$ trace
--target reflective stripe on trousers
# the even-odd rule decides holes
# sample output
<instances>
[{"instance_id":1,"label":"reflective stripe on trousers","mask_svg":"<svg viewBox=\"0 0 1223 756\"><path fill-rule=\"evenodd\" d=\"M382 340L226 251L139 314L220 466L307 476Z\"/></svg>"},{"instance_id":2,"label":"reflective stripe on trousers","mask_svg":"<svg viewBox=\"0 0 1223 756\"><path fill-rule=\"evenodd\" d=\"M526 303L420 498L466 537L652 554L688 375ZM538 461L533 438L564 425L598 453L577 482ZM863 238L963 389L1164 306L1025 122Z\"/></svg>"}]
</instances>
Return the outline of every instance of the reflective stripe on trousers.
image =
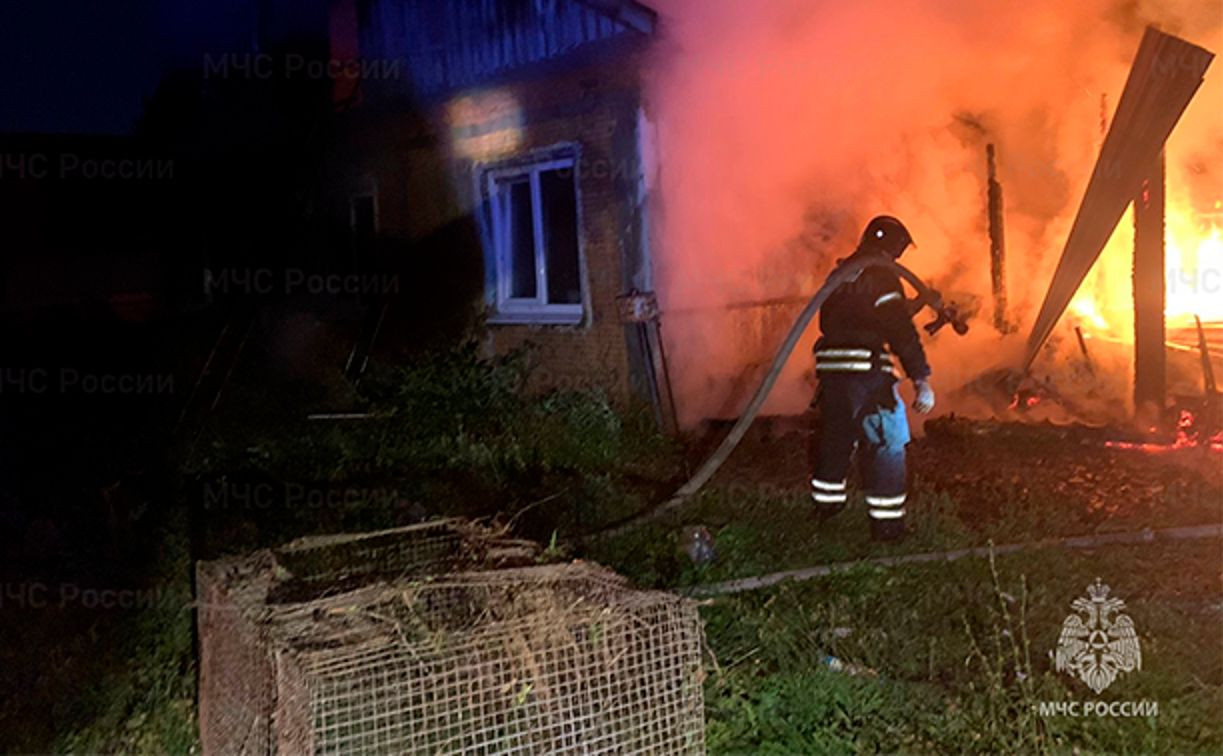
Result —
<instances>
[{"instance_id":1,"label":"reflective stripe on trousers","mask_svg":"<svg viewBox=\"0 0 1223 756\"><path fill-rule=\"evenodd\" d=\"M876 519L898 519L903 517L905 513L904 506L906 499L905 493L895 496L873 496L869 495L865 497L870 517Z\"/></svg>"},{"instance_id":2,"label":"reflective stripe on trousers","mask_svg":"<svg viewBox=\"0 0 1223 756\"><path fill-rule=\"evenodd\" d=\"M904 404L896 390L894 378L879 371L865 373L831 373L821 376L818 403L820 426L817 430L815 467L812 477L813 499L820 504L844 504L847 498L844 484L856 448L858 454L869 516L876 520L898 520L904 517L906 497L905 445L909 442L910 436ZM882 407L880 399L890 396L894 407Z\"/></svg>"},{"instance_id":3,"label":"reflective stripe on trousers","mask_svg":"<svg viewBox=\"0 0 1223 756\"><path fill-rule=\"evenodd\" d=\"M846 504L848 496L846 480L834 481L827 481L812 477L811 481L812 491L812 499L819 504Z\"/></svg>"}]
</instances>

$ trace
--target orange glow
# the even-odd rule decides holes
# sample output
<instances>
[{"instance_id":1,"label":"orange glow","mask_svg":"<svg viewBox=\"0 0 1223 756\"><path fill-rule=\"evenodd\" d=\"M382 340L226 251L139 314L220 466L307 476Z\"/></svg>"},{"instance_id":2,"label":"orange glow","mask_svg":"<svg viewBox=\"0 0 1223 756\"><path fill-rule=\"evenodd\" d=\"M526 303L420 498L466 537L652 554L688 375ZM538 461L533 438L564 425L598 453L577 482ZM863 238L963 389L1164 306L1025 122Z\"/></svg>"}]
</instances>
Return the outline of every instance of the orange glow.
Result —
<instances>
[{"instance_id":1,"label":"orange glow","mask_svg":"<svg viewBox=\"0 0 1223 756\"><path fill-rule=\"evenodd\" d=\"M1175 444L1139 443L1130 442L1110 441L1106 443L1106 447L1110 448L1126 450L1136 450L1155 454L1171 452L1186 448ZM1211 441L1208 446L1209 451L1217 453L1223 452L1223 441Z\"/></svg>"},{"instance_id":2,"label":"orange glow","mask_svg":"<svg viewBox=\"0 0 1223 756\"><path fill-rule=\"evenodd\" d=\"M456 154L460 158L481 161L495 160L514 153L522 147L524 140L524 118L522 107L513 93L507 90L488 90L461 96L448 102L445 108L445 122L451 133Z\"/></svg>"},{"instance_id":3,"label":"orange glow","mask_svg":"<svg viewBox=\"0 0 1223 756\"><path fill-rule=\"evenodd\" d=\"M1110 327L1108 321L1099 313L1095 299L1091 297L1081 295L1072 302L1071 307L1072 314L1076 316L1085 324L1092 326L1101 331L1108 331Z\"/></svg>"},{"instance_id":4,"label":"orange glow","mask_svg":"<svg viewBox=\"0 0 1223 756\"><path fill-rule=\"evenodd\" d=\"M1071 324L1081 327L1085 333L1117 341L1133 342L1133 304L1132 281L1133 239L1133 208L1126 211L1102 253L1072 301L1067 314Z\"/></svg>"},{"instance_id":5,"label":"orange glow","mask_svg":"<svg viewBox=\"0 0 1223 756\"><path fill-rule=\"evenodd\" d=\"M701 0L651 0L667 28L668 43L654 46L648 60L643 101L654 131L659 168L651 188L651 267L666 325L663 331L680 426L693 427L704 418L737 416L759 366L768 364L802 305L773 305L814 295L837 260L850 254L867 219L884 212L904 219L918 243L901 262L954 300L982 304L970 332L961 338L946 331L924 342L945 401L938 410L993 417L996 407L974 390L958 392L989 372L1015 368L1058 261L1146 24L1184 32L1186 40L1217 52L1223 50L1223 18L1212 3L1139 3L1119 14L1114 0L1037 0L967 3L956 0L833 3L822 0ZM1133 341L1133 216L1125 217L1059 329L1041 368L1081 413L1099 419L1129 415L1128 350L1109 343ZM1217 59L1166 145L1168 232L1177 249L1196 251L1209 234L1213 201L1223 199L1216 159L1223 129L1218 106L1223 90ZM993 280L988 262L986 148L995 144L997 177L1005 195L1007 330L990 328ZM762 412L785 415L804 412L815 388L809 347L820 334L813 324L790 359ZM1092 348L1085 360L1068 325L1081 325ZM1168 312L1178 315L1203 304L1173 295ZM882 56L873 42L886 29L901 29ZM1063 413L1049 396L1030 414ZM753 303L729 310L726 302Z\"/></svg>"},{"instance_id":6,"label":"orange glow","mask_svg":"<svg viewBox=\"0 0 1223 756\"><path fill-rule=\"evenodd\" d=\"M1166 259L1168 274L1168 294L1166 312L1171 326L1193 326L1193 316L1198 315L1205 321L1223 320L1223 237L1215 220L1200 219L1191 211L1179 209L1168 214L1166 236ZM1216 211L1223 203L1215 202Z\"/></svg>"},{"instance_id":7,"label":"orange glow","mask_svg":"<svg viewBox=\"0 0 1223 756\"><path fill-rule=\"evenodd\" d=\"M1170 186L1165 229L1166 263L1166 312L1169 327L1193 327L1195 314L1205 322L1223 321L1223 232L1215 219L1223 215L1223 202L1215 202L1216 213L1202 214L1175 198L1175 187ZM1113 236L1069 307L1069 321L1089 333L1128 343L1133 341L1132 240L1132 211L1127 211Z\"/></svg>"},{"instance_id":8,"label":"orange glow","mask_svg":"<svg viewBox=\"0 0 1223 756\"><path fill-rule=\"evenodd\" d=\"M1223 452L1223 430L1208 439L1202 439L1196 426L1197 420L1193 413L1187 410L1181 410L1178 418L1176 439L1172 443L1166 444L1150 442L1143 443L1137 442L1109 441L1104 444L1109 448L1143 451L1149 453L1163 453L1188 449L1204 449L1214 452Z\"/></svg>"}]
</instances>

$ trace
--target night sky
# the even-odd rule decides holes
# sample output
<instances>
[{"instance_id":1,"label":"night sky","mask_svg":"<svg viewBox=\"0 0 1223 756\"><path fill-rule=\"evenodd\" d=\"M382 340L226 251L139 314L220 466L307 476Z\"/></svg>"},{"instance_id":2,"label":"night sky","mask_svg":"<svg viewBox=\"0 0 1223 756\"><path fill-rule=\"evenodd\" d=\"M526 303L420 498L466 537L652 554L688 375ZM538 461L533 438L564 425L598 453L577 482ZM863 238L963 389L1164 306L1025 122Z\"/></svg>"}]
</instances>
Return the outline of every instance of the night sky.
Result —
<instances>
[{"instance_id":1,"label":"night sky","mask_svg":"<svg viewBox=\"0 0 1223 756\"><path fill-rule=\"evenodd\" d=\"M204 55L251 51L257 38L259 6L277 5L276 18L283 24L302 26L306 19L317 22L320 3L309 0L290 2L262 0L41 0L37 2L7 2L0 5L0 117L0 132L89 133L128 133L147 99L165 73L175 68L203 67Z\"/></svg>"}]
</instances>

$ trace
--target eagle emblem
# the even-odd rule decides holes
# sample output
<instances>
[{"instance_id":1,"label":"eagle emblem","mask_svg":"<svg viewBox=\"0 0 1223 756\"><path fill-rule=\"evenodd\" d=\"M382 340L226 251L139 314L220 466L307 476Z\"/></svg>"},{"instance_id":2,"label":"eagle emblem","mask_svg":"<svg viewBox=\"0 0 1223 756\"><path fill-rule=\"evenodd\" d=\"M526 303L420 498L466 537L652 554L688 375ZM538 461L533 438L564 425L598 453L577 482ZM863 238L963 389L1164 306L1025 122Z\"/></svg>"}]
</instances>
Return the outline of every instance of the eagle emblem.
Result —
<instances>
[{"instance_id":1,"label":"eagle emblem","mask_svg":"<svg viewBox=\"0 0 1223 756\"><path fill-rule=\"evenodd\" d=\"M1055 657L1055 668L1077 676L1097 694L1109 686L1121 672L1129 672L1141 669L1141 649L1133 621L1128 615L1119 612L1126 608L1123 600L1109 596L1110 588L1098 579L1086 589L1089 596L1076 598L1071 605L1076 612L1065 619L1058 642Z\"/></svg>"}]
</instances>

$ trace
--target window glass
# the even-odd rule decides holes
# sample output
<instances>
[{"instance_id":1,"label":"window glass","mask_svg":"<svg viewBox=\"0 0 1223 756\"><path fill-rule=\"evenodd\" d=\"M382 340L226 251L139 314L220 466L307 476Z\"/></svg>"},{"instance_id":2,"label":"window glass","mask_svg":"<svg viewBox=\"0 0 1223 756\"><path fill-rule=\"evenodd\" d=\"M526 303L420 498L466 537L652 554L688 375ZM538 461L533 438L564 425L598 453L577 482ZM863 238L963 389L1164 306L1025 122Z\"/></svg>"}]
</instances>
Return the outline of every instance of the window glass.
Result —
<instances>
[{"instance_id":1,"label":"window glass","mask_svg":"<svg viewBox=\"0 0 1223 756\"><path fill-rule=\"evenodd\" d=\"M531 298L537 297L537 285L535 265L535 238L530 183L524 176L521 180L515 180L504 195L508 206L505 216L509 225L509 240L508 261L510 268L510 298Z\"/></svg>"},{"instance_id":2,"label":"window glass","mask_svg":"<svg viewBox=\"0 0 1223 756\"><path fill-rule=\"evenodd\" d=\"M543 171L539 175L542 218L545 235L545 254L548 302L552 304L581 304L575 184L572 169Z\"/></svg>"}]
</instances>

